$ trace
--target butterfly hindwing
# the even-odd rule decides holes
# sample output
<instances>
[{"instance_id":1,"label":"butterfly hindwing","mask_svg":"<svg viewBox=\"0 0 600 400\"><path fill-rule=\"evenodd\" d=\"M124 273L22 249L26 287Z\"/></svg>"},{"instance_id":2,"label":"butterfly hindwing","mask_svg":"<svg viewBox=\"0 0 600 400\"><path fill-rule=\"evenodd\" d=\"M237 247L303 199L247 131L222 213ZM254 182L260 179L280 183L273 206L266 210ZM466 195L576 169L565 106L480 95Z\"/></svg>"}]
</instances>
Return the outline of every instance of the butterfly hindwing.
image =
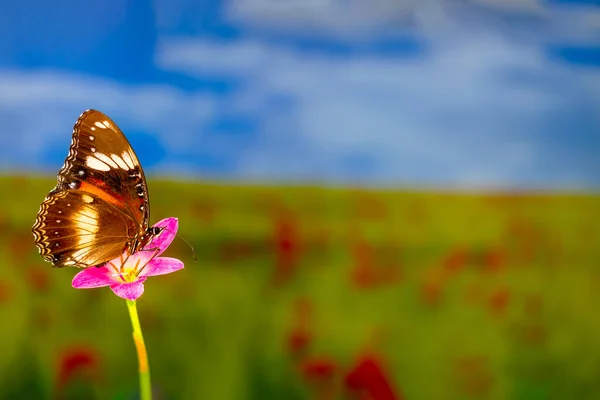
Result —
<instances>
[{"instance_id":1,"label":"butterfly hindwing","mask_svg":"<svg viewBox=\"0 0 600 400\"><path fill-rule=\"evenodd\" d=\"M50 192L42 204L33 228L35 241L43 257L57 267L68 266L85 267L102 264L121 255L124 250L137 251L148 239L149 198L143 170L131 146L117 125L104 114L95 110L86 110L75 123L69 154L58 174L56 187Z\"/></svg>"},{"instance_id":2,"label":"butterfly hindwing","mask_svg":"<svg viewBox=\"0 0 600 400\"><path fill-rule=\"evenodd\" d=\"M117 257L122 254L124 245L128 238L128 233L136 232L138 228L134 221L116 207L93 194L78 190L68 190L59 192L51 192L41 206L39 215L33 230L40 252L45 259L57 266L69 266L86 267L92 265L97 265Z\"/></svg>"}]
</instances>

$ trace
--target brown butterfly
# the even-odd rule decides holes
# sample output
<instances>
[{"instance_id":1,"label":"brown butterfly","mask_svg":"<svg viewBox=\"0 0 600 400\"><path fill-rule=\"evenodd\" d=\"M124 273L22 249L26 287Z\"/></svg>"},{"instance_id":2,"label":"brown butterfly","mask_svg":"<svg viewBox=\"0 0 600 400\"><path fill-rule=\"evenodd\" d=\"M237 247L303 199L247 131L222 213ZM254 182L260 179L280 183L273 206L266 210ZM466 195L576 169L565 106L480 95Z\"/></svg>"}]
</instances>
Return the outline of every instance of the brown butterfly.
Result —
<instances>
[{"instance_id":1,"label":"brown butterfly","mask_svg":"<svg viewBox=\"0 0 600 400\"><path fill-rule=\"evenodd\" d=\"M143 171L136 155L122 132L110 118L97 110L87 110L78 119L74 126L71 146L63 167L58 172L57 186L45 197L32 229L36 244L43 258L57 267L70 266L80 267L99 266L121 255L125 251L131 254L142 249L152 238L160 233L160 228L148 228L149 210L149 196Z\"/></svg>"}]
</instances>

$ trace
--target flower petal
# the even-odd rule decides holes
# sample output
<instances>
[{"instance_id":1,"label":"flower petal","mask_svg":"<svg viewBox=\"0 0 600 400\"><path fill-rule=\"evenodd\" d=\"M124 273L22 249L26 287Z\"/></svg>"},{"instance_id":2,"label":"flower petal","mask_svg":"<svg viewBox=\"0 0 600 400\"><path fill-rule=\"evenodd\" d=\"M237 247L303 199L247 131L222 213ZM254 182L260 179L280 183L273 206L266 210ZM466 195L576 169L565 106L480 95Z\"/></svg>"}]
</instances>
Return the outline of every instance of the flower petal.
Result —
<instances>
[{"instance_id":1,"label":"flower petal","mask_svg":"<svg viewBox=\"0 0 600 400\"><path fill-rule=\"evenodd\" d=\"M145 249L151 250L155 249L159 250L157 254L158 255L162 254L168 247L174 239L178 229L178 219L173 217L165 218L157 223L152 227L159 227L164 228L162 232L157 236L150 241L145 247Z\"/></svg>"},{"instance_id":2,"label":"flower petal","mask_svg":"<svg viewBox=\"0 0 600 400\"><path fill-rule=\"evenodd\" d=\"M149 263L156 256L157 250L147 250L143 249L131 255L123 254L122 258L118 258L112 261L115 266L121 266L125 270L133 269L135 265L140 267Z\"/></svg>"},{"instance_id":3,"label":"flower petal","mask_svg":"<svg viewBox=\"0 0 600 400\"><path fill-rule=\"evenodd\" d=\"M111 275L110 270L105 266L100 267L90 267L85 269L81 271L76 275L74 277L72 281L72 286L77 289L94 288L108 286L115 284L115 278Z\"/></svg>"},{"instance_id":4,"label":"flower petal","mask_svg":"<svg viewBox=\"0 0 600 400\"><path fill-rule=\"evenodd\" d=\"M140 276L152 276L168 274L184 268L183 262L177 259L169 257L159 257L152 260L144 269L140 274Z\"/></svg>"},{"instance_id":5,"label":"flower petal","mask_svg":"<svg viewBox=\"0 0 600 400\"><path fill-rule=\"evenodd\" d=\"M122 284L115 284L111 286L112 291L118 296L125 299L130 300L135 300L141 296L144 291L144 287L143 283L146 279L145 277L141 277L138 281Z\"/></svg>"}]
</instances>

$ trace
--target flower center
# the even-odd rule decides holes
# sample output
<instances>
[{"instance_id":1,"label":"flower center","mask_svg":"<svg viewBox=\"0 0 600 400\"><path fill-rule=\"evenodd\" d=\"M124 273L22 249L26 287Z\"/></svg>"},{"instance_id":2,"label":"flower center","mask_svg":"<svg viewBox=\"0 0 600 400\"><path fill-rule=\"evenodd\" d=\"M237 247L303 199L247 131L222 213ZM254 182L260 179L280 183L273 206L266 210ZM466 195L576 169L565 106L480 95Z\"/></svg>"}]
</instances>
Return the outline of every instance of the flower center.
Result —
<instances>
[{"instance_id":1,"label":"flower center","mask_svg":"<svg viewBox=\"0 0 600 400\"><path fill-rule=\"evenodd\" d=\"M114 275L124 283L129 283L137 281L140 270L140 260L138 257L134 262L130 260L128 255L125 259L121 255L120 259L121 263L120 267L111 262L108 264L114 269L115 273Z\"/></svg>"}]
</instances>

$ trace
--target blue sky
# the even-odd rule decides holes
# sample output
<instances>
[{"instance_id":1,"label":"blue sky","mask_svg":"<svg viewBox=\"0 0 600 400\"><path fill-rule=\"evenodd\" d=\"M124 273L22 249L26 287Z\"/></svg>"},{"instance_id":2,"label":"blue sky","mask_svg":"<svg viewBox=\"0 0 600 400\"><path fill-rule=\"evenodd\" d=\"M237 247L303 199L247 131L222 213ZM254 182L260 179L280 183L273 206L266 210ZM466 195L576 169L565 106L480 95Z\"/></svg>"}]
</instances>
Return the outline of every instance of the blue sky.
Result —
<instances>
[{"instance_id":1,"label":"blue sky","mask_svg":"<svg viewBox=\"0 0 600 400\"><path fill-rule=\"evenodd\" d=\"M0 7L0 169L55 174L66 156L73 122L84 109L97 108L111 116L129 137L148 174L241 181L302 182L479 189L600 189L600 1L478 0L234 0L223 1L119 0L75 2L61 0L50 3L37 1L4 3Z\"/></svg>"}]
</instances>

